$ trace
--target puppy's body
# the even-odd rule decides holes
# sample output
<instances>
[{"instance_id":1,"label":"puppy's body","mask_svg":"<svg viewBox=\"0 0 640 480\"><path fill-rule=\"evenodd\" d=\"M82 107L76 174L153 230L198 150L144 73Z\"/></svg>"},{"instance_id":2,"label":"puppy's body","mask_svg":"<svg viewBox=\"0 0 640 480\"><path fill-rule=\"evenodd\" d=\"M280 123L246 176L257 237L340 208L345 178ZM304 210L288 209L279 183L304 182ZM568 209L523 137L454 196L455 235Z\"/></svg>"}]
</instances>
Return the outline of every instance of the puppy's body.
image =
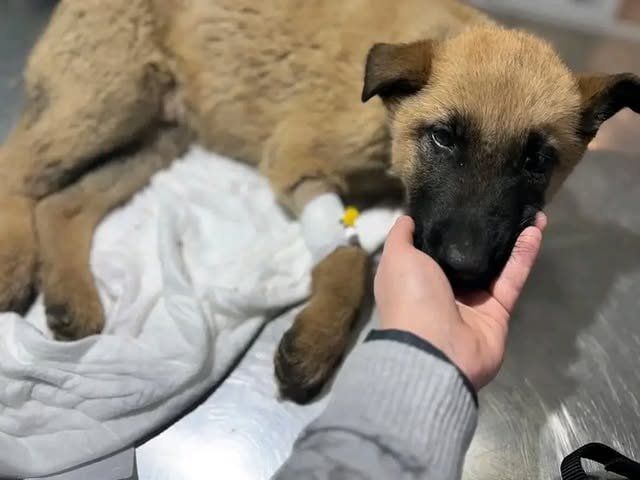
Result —
<instances>
[{"instance_id":1,"label":"puppy's body","mask_svg":"<svg viewBox=\"0 0 640 480\"><path fill-rule=\"evenodd\" d=\"M456 3L438 0L427 2L416 0L405 1L400 9L392 0L377 2L374 9L367 0L308 2L297 0L273 0L262 2L224 0L183 2L168 0L154 0L155 11L160 15L162 44L171 70L178 82L177 91L183 102L185 119L198 133L199 140L209 148L255 165L261 164L281 196L286 196L292 186L300 180L300 169L316 168L336 177L335 181L342 183L345 170L381 168L388 160L388 139L384 108L377 102L363 106L360 100L364 60L374 42L406 42L458 31L475 22L486 21L484 16ZM303 148L284 165L274 158L283 139L273 139L279 136L298 144L289 148Z\"/></svg>"},{"instance_id":2,"label":"puppy's body","mask_svg":"<svg viewBox=\"0 0 640 480\"><path fill-rule=\"evenodd\" d=\"M63 0L31 55L25 77L27 100L23 115L0 151L0 174L6 181L0 188L0 308L19 310L28 305L36 280L44 294L49 324L59 338L72 339L101 331L104 317L88 266L92 230L108 211L126 200L195 140L211 149L259 167L284 205L296 214L321 193L335 192L345 195L367 192L383 200L393 190L388 171L403 182L418 230L415 244L436 257L454 280L485 279L499 269L518 232L577 163L600 123L626 105L638 110L640 83L635 76L575 78L547 44L529 35L500 28L482 13L451 0L334 0L314 1L292 0ZM312 300L282 340L275 364L283 393L296 400L307 400L327 380L347 345L350 329L363 297L367 275L367 254L357 247L337 248L314 268ZM384 101L361 104L360 91L365 101L377 94Z\"/></svg>"}]
</instances>

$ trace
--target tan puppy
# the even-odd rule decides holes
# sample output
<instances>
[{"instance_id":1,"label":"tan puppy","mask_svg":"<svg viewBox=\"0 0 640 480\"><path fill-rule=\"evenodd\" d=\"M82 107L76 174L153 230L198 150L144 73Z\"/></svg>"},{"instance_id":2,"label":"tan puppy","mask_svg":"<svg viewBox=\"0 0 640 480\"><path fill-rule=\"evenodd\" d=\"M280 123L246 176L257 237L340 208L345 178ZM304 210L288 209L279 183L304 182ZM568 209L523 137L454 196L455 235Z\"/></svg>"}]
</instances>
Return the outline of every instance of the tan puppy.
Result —
<instances>
[{"instance_id":1,"label":"tan puppy","mask_svg":"<svg viewBox=\"0 0 640 480\"><path fill-rule=\"evenodd\" d=\"M74 339L102 331L103 313L88 265L93 230L104 215L146 184L152 174L166 166L193 141L260 168L285 206L298 215L322 195L333 192L345 196L366 193L382 200L392 193L398 178L406 189L409 210L417 223L416 245L436 258L457 287L483 286L502 268L516 237L579 161L601 123L626 106L640 112L640 80L635 75L574 76L545 42L526 33L501 28L481 13L452 0L262 0L63 0L31 55L25 75L27 100L24 112L0 152L0 309L22 311L28 306L37 286L44 293L49 325L60 339ZM339 247L319 261L313 273L313 293L309 304L282 340L275 363L283 395L300 402L311 398L330 376L343 353L367 284L367 254L358 247ZM383 99L361 104L376 96Z\"/></svg>"}]
</instances>

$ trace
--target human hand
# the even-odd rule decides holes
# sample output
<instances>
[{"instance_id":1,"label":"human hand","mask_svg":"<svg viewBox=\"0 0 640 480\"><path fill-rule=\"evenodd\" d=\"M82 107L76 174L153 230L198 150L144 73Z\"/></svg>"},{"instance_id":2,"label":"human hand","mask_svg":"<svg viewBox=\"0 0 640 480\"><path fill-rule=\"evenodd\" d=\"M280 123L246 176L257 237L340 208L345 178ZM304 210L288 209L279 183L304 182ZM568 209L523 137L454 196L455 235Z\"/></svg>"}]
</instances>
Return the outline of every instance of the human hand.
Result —
<instances>
[{"instance_id":1,"label":"human hand","mask_svg":"<svg viewBox=\"0 0 640 480\"><path fill-rule=\"evenodd\" d=\"M443 271L433 259L413 246L414 223L410 217L401 217L389 233L375 278L374 289L383 329L394 329L408 331L424 339L442 351L468 378L477 390L482 388L496 376L503 361L510 316L538 254L547 220L543 213L539 213L535 225L525 229L518 238L510 258L502 272L487 291L478 291L459 296L455 295Z\"/></svg>"}]
</instances>

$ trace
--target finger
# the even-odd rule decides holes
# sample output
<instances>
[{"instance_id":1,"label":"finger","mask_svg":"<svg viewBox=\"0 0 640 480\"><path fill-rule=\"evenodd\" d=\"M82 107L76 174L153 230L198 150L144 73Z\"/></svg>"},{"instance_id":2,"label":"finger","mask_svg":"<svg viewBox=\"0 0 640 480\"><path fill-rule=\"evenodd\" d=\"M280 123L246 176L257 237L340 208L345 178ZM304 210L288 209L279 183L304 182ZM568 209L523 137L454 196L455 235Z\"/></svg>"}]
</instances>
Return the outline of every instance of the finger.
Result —
<instances>
[{"instance_id":1,"label":"finger","mask_svg":"<svg viewBox=\"0 0 640 480\"><path fill-rule=\"evenodd\" d=\"M548 222L548 221L547 217L545 213L541 211L539 211L536 215L535 221L534 225L542 232L544 232L547 226Z\"/></svg>"},{"instance_id":2,"label":"finger","mask_svg":"<svg viewBox=\"0 0 640 480\"><path fill-rule=\"evenodd\" d=\"M402 216L395 222L388 235L384 247L384 252L395 249L413 245L414 221L408 216Z\"/></svg>"},{"instance_id":3,"label":"finger","mask_svg":"<svg viewBox=\"0 0 640 480\"><path fill-rule=\"evenodd\" d=\"M509 315L511 314L516 302L519 297L538 255L542 241L542 230L536 226L532 226L525 229L519 237L512 251L511 256L502 272L493 285L491 292L493 296Z\"/></svg>"}]
</instances>

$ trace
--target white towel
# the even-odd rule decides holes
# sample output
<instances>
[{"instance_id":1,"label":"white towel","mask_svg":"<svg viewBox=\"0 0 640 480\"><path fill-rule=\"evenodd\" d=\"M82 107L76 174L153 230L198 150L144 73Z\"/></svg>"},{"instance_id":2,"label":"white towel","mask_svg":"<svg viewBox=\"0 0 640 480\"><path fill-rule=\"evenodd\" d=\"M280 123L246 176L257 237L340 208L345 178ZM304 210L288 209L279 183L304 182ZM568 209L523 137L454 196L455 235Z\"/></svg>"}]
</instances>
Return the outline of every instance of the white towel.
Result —
<instances>
[{"instance_id":1,"label":"white towel","mask_svg":"<svg viewBox=\"0 0 640 480\"><path fill-rule=\"evenodd\" d=\"M194 148L182 159L175 162L169 170L157 174L149 186L124 207L112 213L97 229L92 252L92 269L105 307L107 322L104 334L69 343L54 342L46 328L41 298L34 306L25 320L13 314L0 314L0 476L18 478L47 475L99 458L129 445L175 417L222 377L271 312L303 300L309 293L311 261L297 222L289 220L278 206L265 180L246 166ZM380 245L398 211L380 208L364 212L358 227L369 250Z\"/></svg>"}]
</instances>

